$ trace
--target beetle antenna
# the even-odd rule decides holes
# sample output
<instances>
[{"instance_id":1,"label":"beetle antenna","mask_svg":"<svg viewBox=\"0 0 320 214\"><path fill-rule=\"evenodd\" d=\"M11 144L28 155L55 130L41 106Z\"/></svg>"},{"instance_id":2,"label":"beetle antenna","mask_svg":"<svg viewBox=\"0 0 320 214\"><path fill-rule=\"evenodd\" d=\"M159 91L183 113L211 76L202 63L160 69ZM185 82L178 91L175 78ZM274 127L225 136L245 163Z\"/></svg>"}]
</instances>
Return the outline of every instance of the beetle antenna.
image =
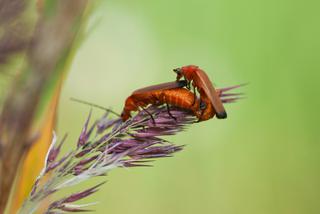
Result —
<instances>
[{"instance_id":1,"label":"beetle antenna","mask_svg":"<svg viewBox=\"0 0 320 214\"><path fill-rule=\"evenodd\" d=\"M119 117L121 117L119 116L121 115L116 112L108 108L106 108L102 106L92 103L82 100L71 97L70 100L76 102L91 106L97 108L104 110L113 114Z\"/></svg>"}]
</instances>

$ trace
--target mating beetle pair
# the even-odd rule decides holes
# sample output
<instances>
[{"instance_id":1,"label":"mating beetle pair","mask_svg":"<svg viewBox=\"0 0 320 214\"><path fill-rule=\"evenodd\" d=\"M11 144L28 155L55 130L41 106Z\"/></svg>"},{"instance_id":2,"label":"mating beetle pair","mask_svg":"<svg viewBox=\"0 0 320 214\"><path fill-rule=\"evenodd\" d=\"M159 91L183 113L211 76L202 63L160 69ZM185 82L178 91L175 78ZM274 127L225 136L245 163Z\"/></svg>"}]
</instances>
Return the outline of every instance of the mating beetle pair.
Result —
<instances>
[{"instance_id":1,"label":"mating beetle pair","mask_svg":"<svg viewBox=\"0 0 320 214\"><path fill-rule=\"evenodd\" d=\"M151 86L139 89L133 92L126 100L121 116L122 120L125 121L131 117L131 111L137 111L141 108L145 111L145 107L149 105L161 105L166 104L168 109L168 114L173 118L174 118L169 109L169 105L192 111L199 121L204 121L216 116L217 118L222 119L226 118L227 115L219 95L220 91L215 89L206 73L197 66L193 65L185 66L173 70L177 73L177 77L176 81ZM196 90L200 93L199 99L196 94ZM193 92L190 91L192 82ZM183 76L185 80L180 80Z\"/></svg>"}]
</instances>

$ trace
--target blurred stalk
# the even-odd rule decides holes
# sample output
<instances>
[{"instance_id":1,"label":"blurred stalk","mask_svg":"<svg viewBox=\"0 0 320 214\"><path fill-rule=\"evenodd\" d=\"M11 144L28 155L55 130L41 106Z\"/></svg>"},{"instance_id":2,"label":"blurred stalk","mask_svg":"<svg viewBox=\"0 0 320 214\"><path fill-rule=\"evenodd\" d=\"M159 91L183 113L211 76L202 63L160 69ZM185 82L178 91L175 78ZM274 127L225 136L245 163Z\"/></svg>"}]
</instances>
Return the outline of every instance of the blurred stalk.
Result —
<instances>
[{"instance_id":1,"label":"blurred stalk","mask_svg":"<svg viewBox=\"0 0 320 214\"><path fill-rule=\"evenodd\" d=\"M76 38L82 26L85 12L88 2L87 0L48 0L43 2L43 9L35 28L34 34L26 51L26 61L19 76L15 79L4 103L0 117L0 213L4 213L14 181L19 169L19 164L35 141L35 139L41 139L41 129L35 128L36 117L42 117L42 113L51 97L51 93L56 86L63 75Z\"/></svg>"},{"instance_id":2,"label":"blurred stalk","mask_svg":"<svg viewBox=\"0 0 320 214\"><path fill-rule=\"evenodd\" d=\"M10 198L12 199L9 205L9 213L16 213L21 206L23 202L28 195L32 188L33 183L40 172L43 166L43 161L49 148L52 137L53 130L55 129L57 113L57 108L61 90L63 79L61 79L51 100L45 111L43 120L41 122L41 126L39 132L40 135L28 152L25 159L22 161L21 166L14 185L14 190Z\"/></svg>"}]
</instances>

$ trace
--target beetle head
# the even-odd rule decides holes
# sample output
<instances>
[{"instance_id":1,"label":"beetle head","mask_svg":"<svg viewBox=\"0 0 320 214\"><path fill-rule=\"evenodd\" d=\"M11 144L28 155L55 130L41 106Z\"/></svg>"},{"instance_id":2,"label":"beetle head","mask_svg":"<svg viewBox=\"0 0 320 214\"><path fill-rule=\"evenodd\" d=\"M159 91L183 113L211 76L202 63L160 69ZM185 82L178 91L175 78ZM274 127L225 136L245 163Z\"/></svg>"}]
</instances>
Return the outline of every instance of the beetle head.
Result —
<instances>
[{"instance_id":1,"label":"beetle head","mask_svg":"<svg viewBox=\"0 0 320 214\"><path fill-rule=\"evenodd\" d=\"M176 68L172 70L177 74L177 80L178 80L183 76L182 71L182 69L180 68Z\"/></svg>"},{"instance_id":2,"label":"beetle head","mask_svg":"<svg viewBox=\"0 0 320 214\"><path fill-rule=\"evenodd\" d=\"M123 122L129 119L130 117L130 113L129 115L128 111L124 111L126 110L122 111L121 116Z\"/></svg>"}]
</instances>

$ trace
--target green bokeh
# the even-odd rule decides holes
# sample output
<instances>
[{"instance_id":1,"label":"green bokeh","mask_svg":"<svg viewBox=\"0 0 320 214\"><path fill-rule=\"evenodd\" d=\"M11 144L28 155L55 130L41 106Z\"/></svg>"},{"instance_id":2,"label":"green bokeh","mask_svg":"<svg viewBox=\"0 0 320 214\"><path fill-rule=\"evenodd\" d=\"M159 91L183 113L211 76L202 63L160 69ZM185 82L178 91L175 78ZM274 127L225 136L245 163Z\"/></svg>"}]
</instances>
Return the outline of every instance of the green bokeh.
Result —
<instances>
[{"instance_id":1,"label":"green bokeh","mask_svg":"<svg viewBox=\"0 0 320 214\"><path fill-rule=\"evenodd\" d=\"M94 196L87 201L98 200L97 213L124 214L128 213L177 214L211 213L226 214L320 214L320 155L319 112L320 50L319 5L308 1L253 1L219 0L177 1L123 1L112 0L103 3L95 15L89 36L78 53L63 91L59 121L59 136L68 131L71 141L76 138L89 110L87 106L70 102L68 97L75 97L100 104L120 111L126 97L136 88L172 80L176 77L171 68L188 64L197 64L203 68L218 87L248 82L249 85L240 90L246 93L247 98L226 107L228 112L228 119L224 121L215 119L191 126L187 131L169 139L176 143L189 145L173 158L156 161L153 168L116 169L107 177L108 183Z\"/></svg>"}]
</instances>

